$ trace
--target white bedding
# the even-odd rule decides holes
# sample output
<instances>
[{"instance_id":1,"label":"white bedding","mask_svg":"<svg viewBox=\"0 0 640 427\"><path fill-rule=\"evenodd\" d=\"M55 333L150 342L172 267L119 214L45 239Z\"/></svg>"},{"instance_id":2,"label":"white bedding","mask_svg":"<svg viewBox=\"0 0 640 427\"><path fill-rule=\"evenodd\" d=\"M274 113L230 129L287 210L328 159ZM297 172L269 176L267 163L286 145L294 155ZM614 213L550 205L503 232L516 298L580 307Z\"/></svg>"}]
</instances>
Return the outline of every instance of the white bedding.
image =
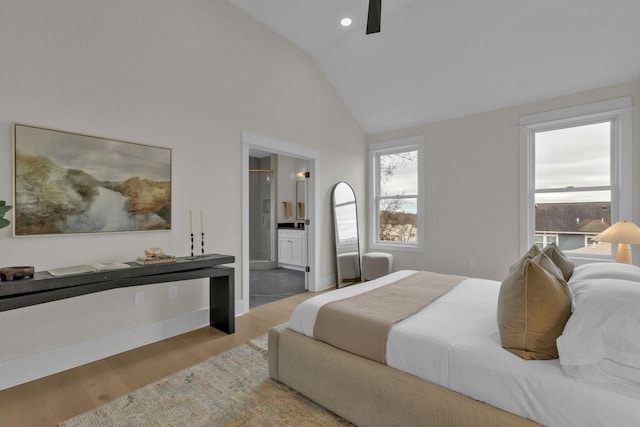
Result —
<instances>
[{"instance_id":1,"label":"white bedding","mask_svg":"<svg viewBox=\"0 0 640 427\"><path fill-rule=\"evenodd\" d=\"M435 301L422 311L394 325L388 337L386 358L389 366L412 374L510 412L549 426L631 426L640 423L640 393L618 393L613 385L607 388L580 382L564 375L558 360L526 361L502 349L496 320L497 300L500 282L468 278L447 294ZM370 282L344 288L317 296L302 303L293 312L289 322L290 329L312 337L315 318L320 307L330 301L341 299L385 285L413 273L413 271L400 271Z\"/></svg>"}]
</instances>

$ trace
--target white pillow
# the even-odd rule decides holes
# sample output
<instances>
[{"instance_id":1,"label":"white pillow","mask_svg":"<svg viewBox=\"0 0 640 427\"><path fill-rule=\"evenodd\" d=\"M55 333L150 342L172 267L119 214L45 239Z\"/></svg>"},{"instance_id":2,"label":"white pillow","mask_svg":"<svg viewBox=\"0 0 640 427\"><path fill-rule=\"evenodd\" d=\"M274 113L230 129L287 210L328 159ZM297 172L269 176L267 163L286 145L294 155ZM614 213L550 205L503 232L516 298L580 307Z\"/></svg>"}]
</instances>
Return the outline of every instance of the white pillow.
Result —
<instances>
[{"instance_id":1,"label":"white pillow","mask_svg":"<svg viewBox=\"0 0 640 427\"><path fill-rule=\"evenodd\" d=\"M607 262L603 262L599 263L591 263L580 265L575 267L572 275L569 281L569 285L580 280L589 279L597 279L601 278L618 279L636 281L640 282L640 267L633 265L621 263Z\"/></svg>"},{"instance_id":2,"label":"white pillow","mask_svg":"<svg viewBox=\"0 0 640 427\"><path fill-rule=\"evenodd\" d=\"M565 374L571 377L589 382L630 384L640 386L640 283L634 281L615 279L591 279L577 281L571 290L574 298L574 311L557 341L560 363Z\"/></svg>"}]
</instances>

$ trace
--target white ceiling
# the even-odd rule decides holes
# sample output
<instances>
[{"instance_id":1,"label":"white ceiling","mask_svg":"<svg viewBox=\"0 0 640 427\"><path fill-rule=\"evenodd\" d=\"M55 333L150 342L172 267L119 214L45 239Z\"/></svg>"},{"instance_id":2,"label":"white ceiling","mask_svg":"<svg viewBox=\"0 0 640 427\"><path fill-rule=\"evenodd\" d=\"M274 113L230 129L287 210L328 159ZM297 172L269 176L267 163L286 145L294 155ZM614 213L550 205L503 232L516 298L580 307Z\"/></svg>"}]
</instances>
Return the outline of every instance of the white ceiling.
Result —
<instances>
[{"instance_id":1,"label":"white ceiling","mask_svg":"<svg viewBox=\"0 0 640 427\"><path fill-rule=\"evenodd\" d=\"M236 5L307 52L315 61L366 132L375 133L428 123L633 80L640 79L640 0L382 0L381 33L365 35L368 0L229 0ZM353 25L348 28L340 27L341 17L352 17Z\"/></svg>"}]
</instances>

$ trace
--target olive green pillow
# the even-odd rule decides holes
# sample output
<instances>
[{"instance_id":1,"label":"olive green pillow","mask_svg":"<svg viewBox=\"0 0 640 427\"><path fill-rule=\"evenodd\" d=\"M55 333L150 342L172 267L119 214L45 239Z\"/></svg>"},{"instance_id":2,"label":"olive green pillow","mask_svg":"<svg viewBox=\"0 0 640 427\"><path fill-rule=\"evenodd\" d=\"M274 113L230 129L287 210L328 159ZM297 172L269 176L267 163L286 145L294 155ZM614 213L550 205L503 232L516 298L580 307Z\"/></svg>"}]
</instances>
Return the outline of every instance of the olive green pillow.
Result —
<instances>
[{"instance_id":1,"label":"olive green pillow","mask_svg":"<svg viewBox=\"0 0 640 427\"><path fill-rule=\"evenodd\" d=\"M497 316L502 348L526 360L542 360L559 358L555 340L560 336L571 313L571 299L569 290L560 270L546 255L540 254L530 259L525 259L517 263L502 283L499 294Z\"/></svg>"},{"instance_id":2,"label":"olive green pillow","mask_svg":"<svg viewBox=\"0 0 640 427\"><path fill-rule=\"evenodd\" d=\"M542 253L546 255L559 267L562 272L564 280L568 281L573 273L574 265L563 253L555 243L551 243L553 244L548 245L542 249Z\"/></svg>"}]
</instances>

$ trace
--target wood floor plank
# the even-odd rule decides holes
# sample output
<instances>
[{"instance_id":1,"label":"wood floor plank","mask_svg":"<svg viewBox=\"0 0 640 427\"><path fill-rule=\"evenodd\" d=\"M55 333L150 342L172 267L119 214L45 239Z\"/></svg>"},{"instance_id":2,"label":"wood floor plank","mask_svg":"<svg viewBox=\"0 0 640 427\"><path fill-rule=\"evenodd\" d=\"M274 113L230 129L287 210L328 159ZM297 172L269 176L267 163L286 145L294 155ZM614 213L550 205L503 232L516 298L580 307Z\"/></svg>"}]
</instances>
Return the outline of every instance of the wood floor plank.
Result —
<instances>
[{"instance_id":1,"label":"wood floor plank","mask_svg":"<svg viewBox=\"0 0 640 427\"><path fill-rule=\"evenodd\" d=\"M103 359L89 364L78 367L76 371L78 374L80 386L84 388L91 399L92 406L97 406L106 403L127 392L128 386L118 375L114 375L113 371L108 361Z\"/></svg>"},{"instance_id":2,"label":"wood floor plank","mask_svg":"<svg viewBox=\"0 0 640 427\"><path fill-rule=\"evenodd\" d=\"M0 425L23 427L54 427L60 422L91 409L180 370L186 368L262 335L274 326L286 322L296 305L317 294L305 293L256 307L246 314L236 319L236 334L228 335L209 327L203 328L119 354L63 372L5 390L0 391Z\"/></svg>"}]
</instances>

